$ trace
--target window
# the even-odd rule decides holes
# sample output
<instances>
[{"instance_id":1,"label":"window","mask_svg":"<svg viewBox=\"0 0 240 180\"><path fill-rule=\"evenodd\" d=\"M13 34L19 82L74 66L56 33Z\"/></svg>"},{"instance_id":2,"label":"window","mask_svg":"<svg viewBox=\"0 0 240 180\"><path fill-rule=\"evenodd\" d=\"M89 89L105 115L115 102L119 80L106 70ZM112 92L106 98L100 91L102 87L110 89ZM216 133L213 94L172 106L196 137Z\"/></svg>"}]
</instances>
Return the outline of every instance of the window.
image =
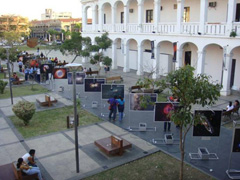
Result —
<instances>
[{"instance_id":1,"label":"window","mask_svg":"<svg viewBox=\"0 0 240 180\"><path fill-rule=\"evenodd\" d=\"M123 25L124 21L124 12L121 12L121 17L120 21Z\"/></svg>"},{"instance_id":2,"label":"window","mask_svg":"<svg viewBox=\"0 0 240 180\"><path fill-rule=\"evenodd\" d=\"M190 20L190 7L184 7L183 18L183 22L189 22Z\"/></svg>"},{"instance_id":3,"label":"window","mask_svg":"<svg viewBox=\"0 0 240 180\"><path fill-rule=\"evenodd\" d=\"M146 23L152 23L153 21L153 10L146 10Z\"/></svg>"},{"instance_id":4,"label":"window","mask_svg":"<svg viewBox=\"0 0 240 180\"><path fill-rule=\"evenodd\" d=\"M103 24L106 24L106 14L104 14L104 20Z\"/></svg>"}]
</instances>

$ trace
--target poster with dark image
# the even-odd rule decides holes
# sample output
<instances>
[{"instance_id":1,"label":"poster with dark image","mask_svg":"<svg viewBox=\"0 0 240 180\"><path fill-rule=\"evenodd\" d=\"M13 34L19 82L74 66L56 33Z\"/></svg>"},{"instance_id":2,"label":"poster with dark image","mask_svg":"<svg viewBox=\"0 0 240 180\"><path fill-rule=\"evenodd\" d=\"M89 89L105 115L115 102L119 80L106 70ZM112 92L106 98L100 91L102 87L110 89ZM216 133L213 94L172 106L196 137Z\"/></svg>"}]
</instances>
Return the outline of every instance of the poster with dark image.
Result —
<instances>
[{"instance_id":1,"label":"poster with dark image","mask_svg":"<svg viewBox=\"0 0 240 180\"><path fill-rule=\"evenodd\" d=\"M55 79L67 79L67 73L68 69L66 68L54 68L53 73L54 80Z\"/></svg>"},{"instance_id":2,"label":"poster with dark image","mask_svg":"<svg viewBox=\"0 0 240 180\"><path fill-rule=\"evenodd\" d=\"M124 85L109 85L103 84L102 87L102 99L109 99L115 96L115 94L118 98L120 96L124 98Z\"/></svg>"},{"instance_id":3,"label":"poster with dark image","mask_svg":"<svg viewBox=\"0 0 240 180\"><path fill-rule=\"evenodd\" d=\"M222 111L218 110L214 111L208 110L196 110L195 113L195 115L200 115L201 117L201 121L199 125L193 126L193 136L218 136L220 135L221 121Z\"/></svg>"},{"instance_id":4,"label":"poster with dark image","mask_svg":"<svg viewBox=\"0 0 240 180\"><path fill-rule=\"evenodd\" d=\"M79 84L84 84L85 74L85 73L76 72L76 82L77 86ZM72 72L68 72L67 75L68 80L68 84L73 84L73 73Z\"/></svg>"},{"instance_id":5,"label":"poster with dark image","mask_svg":"<svg viewBox=\"0 0 240 180\"><path fill-rule=\"evenodd\" d=\"M240 128L236 128L235 130L233 143L232 152L240 152Z\"/></svg>"},{"instance_id":6,"label":"poster with dark image","mask_svg":"<svg viewBox=\"0 0 240 180\"><path fill-rule=\"evenodd\" d=\"M42 64L40 67L40 73L52 73L53 71L53 69L52 64Z\"/></svg>"},{"instance_id":7,"label":"poster with dark image","mask_svg":"<svg viewBox=\"0 0 240 180\"><path fill-rule=\"evenodd\" d=\"M133 111L152 111L154 110L154 106L157 99L157 94L153 93L131 93L130 96L130 110ZM146 103L147 101L145 108L142 104L142 102L143 98Z\"/></svg>"},{"instance_id":8,"label":"poster with dark image","mask_svg":"<svg viewBox=\"0 0 240 180\"><path fill-rule=\"evenodd\" d=\"M171 119L171 113L170 115L171 111L174 111L172 110L177 109L179 103L170 103L167 102L163 103L156 103L155 108L155 121L170 121Z\"/></svg>"},{"instance_id":9,"label":"poster with dark image","mask_svg":"<svg viewBox=\"0 0 240 180\"><path fill-rule=\"evenodd\" d=\"M85 92L101 92L101 85L105 83L105 79L85 79L85 84L84 82L85 86L84 86L85 88Z\"/></svg>"}]
</instances>

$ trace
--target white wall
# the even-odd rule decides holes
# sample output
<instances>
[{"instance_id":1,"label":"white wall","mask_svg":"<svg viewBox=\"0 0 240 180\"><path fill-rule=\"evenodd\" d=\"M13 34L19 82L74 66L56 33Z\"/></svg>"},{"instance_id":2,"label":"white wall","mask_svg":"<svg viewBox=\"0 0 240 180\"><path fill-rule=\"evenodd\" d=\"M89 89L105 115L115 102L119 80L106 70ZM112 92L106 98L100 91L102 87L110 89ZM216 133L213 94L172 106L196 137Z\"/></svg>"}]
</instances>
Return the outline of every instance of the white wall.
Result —
<instances>
[{"instance_id":1,"label":"white wall","mask_svg":"<svg viewBox=\"0 0 240 180\"><path fill-rule=\"evenodd\" d=\"M143 7L143 18L142 22L145 23L146 23L146 10L154 10L154 4L153 6L154 2L153 0L147 0L149 1L145 1ZM154 18L154 11L153 13L153 20ZM154 21L150 22L153 23L153 22Z\"/></svg>"},{"instance_id":2,"label":"white wall","mask_svg":"<svg viewBox=\"0 0 240 180\"><path fill-rule=\"evenodd\" d=\"M122 2L118 2L116 9L116 14L115 15L116 19L116 23L121 23L121 12L124 12L124 7Z\"/></svg>"},{"instance_id":3,"label":"white wall","mask_svg":"<svg viewBox=\"0 0 240 180\"><path fill-rule=\"evenodd\" d=\"M135 70L137 70L137 60L138 62L137 55L137 51L135 50L129 50L129 68Z\"/></svg>"},{"instance_id":4,"label":"white wall","mask_svg":"<svg viewBox=\"0 0 240 180\"><path fill-rule=\"evenodd\" d=\"M151 53L147 52L143 52L143 60L144 58L143 63L143 71L146 72L151 72L156 68L154 67L153 66L153 59L151 59Z\"/></svg>"},{"instance_id":5,"label":"white wall","mask_svg":"<svg viewBox=\"0 0 240 180\"><path fill-rule=\"evenodd\" d=\"M164 10L160 11L160 22L176 22L177 16L177 9L172 8L174 7L174 4L177 4L176 0L162 0L161 3L161 7L162 5L163 9Z\"/></svg>"},{"instance_id":6,"label":"white wall","mask_svg":"<svg viewBox=\"0 0 240 180\"><path fill-rule=\"evenodd\" d=\"M117 66L124 67L124 55L122 53L121 49L117 49Z\"/></svg>"},{"instance_id":7,"label":"white wall","mask_svg":"<svg viewBox=\"0 0 240 180\"><path fill-rule=\"evenodd\" d=\"M236 59L235 75L234 78L234 85L232 85L236 87L235 88L239 90L240 88L240 78L239 80L240 74L240 70L239 72L240 66L240 47L239 47L233 50L233 58L231 59Z\"/></svg>"},{"instance_id":8,"label":"white wall","mask_svg":"<svg viewBox=\"0 0 240 180\"><path fill-rule=\"evenodd\" d=\"M166 42L161 42L160 47L160 53L170 54L173 55L173 44L170 42L164 41Z\"/></svg>"},{"instance_id":9,"label":"white wall","mask_svg":"<svg viewBox=\"0 0 240 180\"><path fill-rule=\"evenodd\" d=\"M138 10L137 1L136 0L132 0L129 5L129 9L133 9L133 13L129 13L129 23L137 23L138 15Z\"/></svg>"},{"instance_id":10,"label":"white wall","mask_svg":"<svg viewBox=\"0 0 240 180\"><path fill-rule=\"evenodd\" d=\"M215 0L211 1L209 0L209 2L217 2L217 6L214 8L212 8L208 7L208 13L207 22L212 23L226 22L227 17L227 13L228 1L226 0Z\"/></svg>"},{"instance_id":11,"label":"white wall","mask_svg":"<svg viewBox=\"0 0 240 180\"><path fill-rule=\"evenodd\" d=\"M185 63L185 52L187 51L191 51L191 66L195 68L195 72L194 72L196 76L197 70L197 66L198 56L197 52L198 50L197 48L194 44L190 43L186 43L188 44L184 46L183 53L182 62L183 60L183 66Z\"/></svg>"},{"instance_id":12,"label":"white wall","mask_svg":"<svg viewBox=\"0 0 240 180\"><path fill-rule=\"evenodd\" d=\"M215 45L209 45L206 49L206 55L205 60L204 73L205 73L212 76L211 80L216 81L219 83L221 82L222 67L223 59L223 51L219 46Z\"/></svg>"},{"instance_id":13,"label":"white wall","mask_svg":"<svg viewBox=\"0 0 240 180\"><path fill-rule=\"evenodd\" d=\"M106 24L111 24L111 20L112 14L111 7L109 3L106 3L104 6L104 10L103 11L105 15L106 13ZM103 22L104 24L104 20L103 18Z\"/></svg>"},{"instance_id":14,"label":"white wall","mask_svg":"<svg viewBox=\"0 0 240 180\"><path fill-rule=\"evenodd\" d=\"M159 67L159 74L163 76L165 76L170 72L172 71L172 65L173 67L172 59L172 55L168 54L166 54L160 53L159 58L160 58Z\"/></svg>"},{"instance_id":15,"label":"white wall","mask_svg":"<svg viewBox=\"0 0 240 180\"><path fill-rule=\"evenodd\" d=\"M199 22L200 18L199 19L200 15L200 0L186 0L184 6L185 7L190 7L190 21L188 22Z\"/></svg>"}]
</instances>

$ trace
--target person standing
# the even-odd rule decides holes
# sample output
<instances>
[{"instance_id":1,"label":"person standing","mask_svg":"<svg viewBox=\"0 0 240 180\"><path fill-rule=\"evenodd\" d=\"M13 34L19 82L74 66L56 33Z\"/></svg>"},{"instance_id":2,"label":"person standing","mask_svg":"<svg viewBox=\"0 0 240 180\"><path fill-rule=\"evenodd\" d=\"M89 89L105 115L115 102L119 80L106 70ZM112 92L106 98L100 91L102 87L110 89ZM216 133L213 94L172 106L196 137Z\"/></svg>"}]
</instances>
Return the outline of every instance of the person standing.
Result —
<instances>
[{"instance_id":1,"label":"person standing","mask_svg":"<svg viewBox=\"0 0 240 180\"><path fill-rule=\"evenodd\" d=\"M20 61L18 63L19 68L19 72L23 73L22 72L22 69L23 63L24 62Z\"/></svg>"},{"instance_id":2,"label":"person standing","mask_svg":"<svg viewBox=\"0 0 240 180\"><path fill-rule=\"evenodd\" d=\"M113 121L117 120L116 119L117 106L117 102L118 103L116 99L117 99L117 98L116 94L114 97L109 99L108 102L110 104L109 107L109 120L110 122L113 114Z\"/></svg>"},{"instance_id":3,"label":"person standing","mask_svg":"<svg viewBox=\"0 0 240 180\"><path fill-rule=\"evenodd\" d=\"M123 118L124 107L125 105L125 101L120 95L118 100L117 98L117 103L119 115L119 121L121 122Z\"/></svg>"},{"instance_id":4,"label":"person standing","mask_svg":"<svg viewBox=\"0 0 240 180\"><path fill-rule=\"evenodd\" d=\"M28 67L26 67L24 71L25 77L25 81L29 80L28 79L29 74L30 72L30 68Z\"/></svg>"},{"instance_id":5,"label":"person standing","mask_svg":"<svg viewBox=\"0 0 240 180\"><path fill-rule=\"evenodd\" d=\"M41 68L37 67L36 80L39 84L40 82L40 76L41 74L40 69Z\"/></svg>"}]
</instances>

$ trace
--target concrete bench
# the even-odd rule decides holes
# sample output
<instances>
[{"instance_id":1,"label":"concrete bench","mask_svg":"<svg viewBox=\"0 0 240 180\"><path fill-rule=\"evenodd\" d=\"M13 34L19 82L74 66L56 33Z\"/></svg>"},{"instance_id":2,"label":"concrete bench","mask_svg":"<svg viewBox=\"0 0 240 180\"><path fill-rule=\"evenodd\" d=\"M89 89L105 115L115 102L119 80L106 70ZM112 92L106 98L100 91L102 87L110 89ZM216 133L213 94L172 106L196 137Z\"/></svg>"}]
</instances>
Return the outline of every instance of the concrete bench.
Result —
<instances>
[{"instance_id":1,"label":"concrete bench","mask_svg":"<svg viewBox=\"0 0 240 180\"><path fill-rule=\"evenodd\" d=\"M42 106L48 106L48 107L52 106L52 103L56 103L58 101L54 98L49 96L50 95L45 95L45 99L36 99L37 102Z\"/></svg>"},{"instance_id":2,"label":"concrete bench","mask_svg":"<svg viewBox=\"0 0 240 180\"><path fill-rule=\"evenodd\" d=\"M101 150L108 155L119 155L121 156L123 154L124 150L132 147L132 144L127 141L126 140L121 138L117 136L112 135L112 136L98 140L94 142L97 147Z\"/></svg>"},{"instance_id":3,"label":"concrete bench","mask_svg":"<svg viewBox=\"0 0 240 180\"><path fill-rule=\"evenodd\" d=\"M89 74L90 76L94 75L98 75L99 73L99 71L90 71L86 72L87 77Z\"/></svg>"},{"instance_id":4,"label":"concrete bench","mask_svg":"<svg viewBox=\"0 0 240 180\"><path fill-rule=\"evenodd\" d=\"M106 82L109 83L110 82L114 82L118 81L119 82L123 82L123 78L120 76L113 76L115 77L110 77L106 78Z\"/></svg>"},{"instance_id":5,"label":"concrete bench","mask_svg":"<svg viewBox=\"0 0 240 180\"><path fill-rule=\"evenodd\" d=\"M16 162L13 162L12 164L12 168L14 173L15 179L20 180L29 180L38 179L38 177L37 173L32 175L27 175L24 173L18 168L17 169Z\"/></svg>"},{"instance_id":6,"label":"concrete bench","mask_svg":"<svg viewBox=\"0 0 240 180\"><path fill-rule=\"evenodd\" d=\"M142 90L142 86L139 86L135 85L137 86L132 86L129 88L129 92L132 93L139 93L144 92Z\"/></svg>"}]
</instances>

